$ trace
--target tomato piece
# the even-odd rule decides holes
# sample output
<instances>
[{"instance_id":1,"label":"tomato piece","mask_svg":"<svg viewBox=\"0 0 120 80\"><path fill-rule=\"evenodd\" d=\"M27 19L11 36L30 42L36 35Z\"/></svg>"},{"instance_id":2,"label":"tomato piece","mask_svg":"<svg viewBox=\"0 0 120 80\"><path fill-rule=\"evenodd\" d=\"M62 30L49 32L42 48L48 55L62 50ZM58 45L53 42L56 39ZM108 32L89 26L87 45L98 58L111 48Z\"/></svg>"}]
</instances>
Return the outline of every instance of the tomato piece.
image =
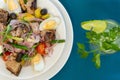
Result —
<instances>
[{"instance_id":1,"label":"tomato piece","mask_svg":"<svg viewBox=\"0 0 120 80\"><path fill-rule=\"evenodd\" d=\"M7 51L4 53L4 54L8 56L9 55L12 53Z\"/></svg>"},{"instance_id":2,"label":"tomato piece","mask_svg":"<svg viewBox=\"0 0 120 80\"><path fill-rule=\"evenodd\" d=\"M11 53L12 52L8 52L8 51L4 53L2 57L4 61L7 61L8 59L8 57Z\"/></svg>"},{"instance_id":3,"label":"tomato piece","mask_svg":"<svg viewBox=\"0 0 120 80\"><path fill-rule=\"evenodd\" d=\"M4 61L7 61L8 59L8 55L7 57L4 53L2 57Z\"/></svg>"},{"instance_id":4,"label":"tomato piece","mask_svg":"<svg viewBox=\"0 0 120 80\"><path fill-rule=\"evenodd\" d=\"M39 54L44 55L46 54L45 51L46 46L45 43L40 43L37 47L36 49Z\"/></svg>"}]
</instances>

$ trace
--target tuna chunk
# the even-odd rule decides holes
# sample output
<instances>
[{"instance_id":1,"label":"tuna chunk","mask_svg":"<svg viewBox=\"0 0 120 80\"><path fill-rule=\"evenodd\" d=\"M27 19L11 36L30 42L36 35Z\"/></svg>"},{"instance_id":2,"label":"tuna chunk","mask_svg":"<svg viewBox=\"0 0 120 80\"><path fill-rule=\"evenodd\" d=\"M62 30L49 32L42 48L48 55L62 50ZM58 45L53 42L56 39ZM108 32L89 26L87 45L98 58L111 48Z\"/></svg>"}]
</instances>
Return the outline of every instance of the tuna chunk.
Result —
<instances>
[{"instance_id":1,"label":"tuna chunk","mask_svg":"<svg viewBox=\"0 0 120 80\"><path fill-rule=\"evenodd\" d=\"M54 30L45 30L40 32L41 40L41 41L46 42L50 42L51 40L55 40L56 36L55 33L57 32Z\"/></svg>"},{"instance_id":2,"label":"tuna chunk","mask_svg":"<svg viewBox=\"0 0 120 80\"><path fill-rule=\"evenodd\" d=\"M40 33L39 27L39 23L35 22L34 23L30 23L30 25L32 29L33 33L38 34Z\"/></svg>"},{"instance_id":3,"label":"tuna chunk","mask_svg":"<svg viewBox=\"0 0 120 80\"><path fill-rule=\"evenodd\" d=\"M2 23L6 25L7 24L8 16L9 16L8 11L6 11L2 9L0 9L0 23Z\"/></svg>"},{"instance_id":4,"label":"tuna chunk","mask_svg":"<svg viewBox=\"0 0 120 80\"><path fill-rule=\"evenodd\" d=\"M0 24L0 32L4 31L5 30L5 26L1 23ZM3 37L0 33L0 44L2 44Z\"/></svg>"}]
</instances>

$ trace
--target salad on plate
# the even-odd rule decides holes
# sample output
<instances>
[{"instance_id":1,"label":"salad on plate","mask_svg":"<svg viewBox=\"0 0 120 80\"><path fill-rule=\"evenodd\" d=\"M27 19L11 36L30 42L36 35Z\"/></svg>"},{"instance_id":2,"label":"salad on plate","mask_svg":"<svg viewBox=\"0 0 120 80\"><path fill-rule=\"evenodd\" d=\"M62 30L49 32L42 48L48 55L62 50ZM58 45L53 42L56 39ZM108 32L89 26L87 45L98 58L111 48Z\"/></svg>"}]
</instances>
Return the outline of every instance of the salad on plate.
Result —
<instances>
[{"instance_id":1,"label":"salad on plate","mask_svg":"<svg viewBox=\"0 0 120 80\"><path fill-rule=\"evenodd\" d=\"M7 69L12 73L17 76L19 75L22 68L22 67L31 66L33 67L35 71L40 71L44 69L45 64L44 57L45 57L51 53L53 52L53 47L54 47L56 43L62 43L66 41L63 39L57 39L56 37L57 33L56 30L61 21L60 22L60 18L49 13L48 9L39 7L37 7L37 0L0 0L1 1L0 3L4 3L1 5L0 6L0 55L4 62L6 66L6 70Z\"/></svg>"}]
</instances>

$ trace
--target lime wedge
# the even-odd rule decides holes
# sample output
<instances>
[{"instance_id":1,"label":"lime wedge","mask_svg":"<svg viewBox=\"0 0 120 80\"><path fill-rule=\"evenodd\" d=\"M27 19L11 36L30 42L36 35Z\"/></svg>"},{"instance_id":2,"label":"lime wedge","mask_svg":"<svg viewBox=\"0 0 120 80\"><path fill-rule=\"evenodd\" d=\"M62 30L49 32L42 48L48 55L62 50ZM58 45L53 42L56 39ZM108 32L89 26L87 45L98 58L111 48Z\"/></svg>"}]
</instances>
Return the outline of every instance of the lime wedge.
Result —
<instances>
[{"instance_id":1,"label":"lime wedge","mask_svg":"<svg viewBox=\"0 0 120 80\"><path fill-rule=\"evenodd\" d=\"M91 30L97 33L101 33L104 32L107 27L107 22L104 20L95 20L91 21L86 21L81 23L81 27L86 30Z\"/></svg>"}]
</instances>

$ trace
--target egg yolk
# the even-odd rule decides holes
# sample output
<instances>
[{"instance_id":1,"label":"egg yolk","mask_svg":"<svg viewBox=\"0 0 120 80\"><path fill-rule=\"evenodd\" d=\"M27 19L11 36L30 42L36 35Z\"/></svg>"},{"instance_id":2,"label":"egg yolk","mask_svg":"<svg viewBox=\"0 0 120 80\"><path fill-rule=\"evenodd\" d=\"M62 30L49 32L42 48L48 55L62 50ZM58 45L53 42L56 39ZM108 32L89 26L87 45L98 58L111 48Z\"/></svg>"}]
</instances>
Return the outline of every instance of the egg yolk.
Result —
<instances>
[{"instance_id":1,"label":"egg yolk","mask_svg":"<svg viewBox=\"0 0 120 80\"><path fill-rule=\"evenodd\" d=\"M39 62L41 59L41 55L40 54L36 54L36 56L32 59L32 63L36 63L35 64L39 63Z\"/></svg>"},{"instance_id":2,"label":"egg yolk","mask_svg":"<svg viewBox=\"0 0 120 80\"><path fill-rule=\"evenodd\" d=\"M14 0L9 0L7 1L8 9L12 11L13 10L17 9L18 7L18 6L15 2Z\"/></svg>"},{"instance_id":3,"label":"egg yolk","mask_svg":"<svg viewBox=\"0 0 120 80\"><path fill-rule=\"evenodd\" d=\"M53 21L49 21L42 27L45 29L55 29L56 25L56 21L52 20Z\"/></svg>"}]
</instances>

